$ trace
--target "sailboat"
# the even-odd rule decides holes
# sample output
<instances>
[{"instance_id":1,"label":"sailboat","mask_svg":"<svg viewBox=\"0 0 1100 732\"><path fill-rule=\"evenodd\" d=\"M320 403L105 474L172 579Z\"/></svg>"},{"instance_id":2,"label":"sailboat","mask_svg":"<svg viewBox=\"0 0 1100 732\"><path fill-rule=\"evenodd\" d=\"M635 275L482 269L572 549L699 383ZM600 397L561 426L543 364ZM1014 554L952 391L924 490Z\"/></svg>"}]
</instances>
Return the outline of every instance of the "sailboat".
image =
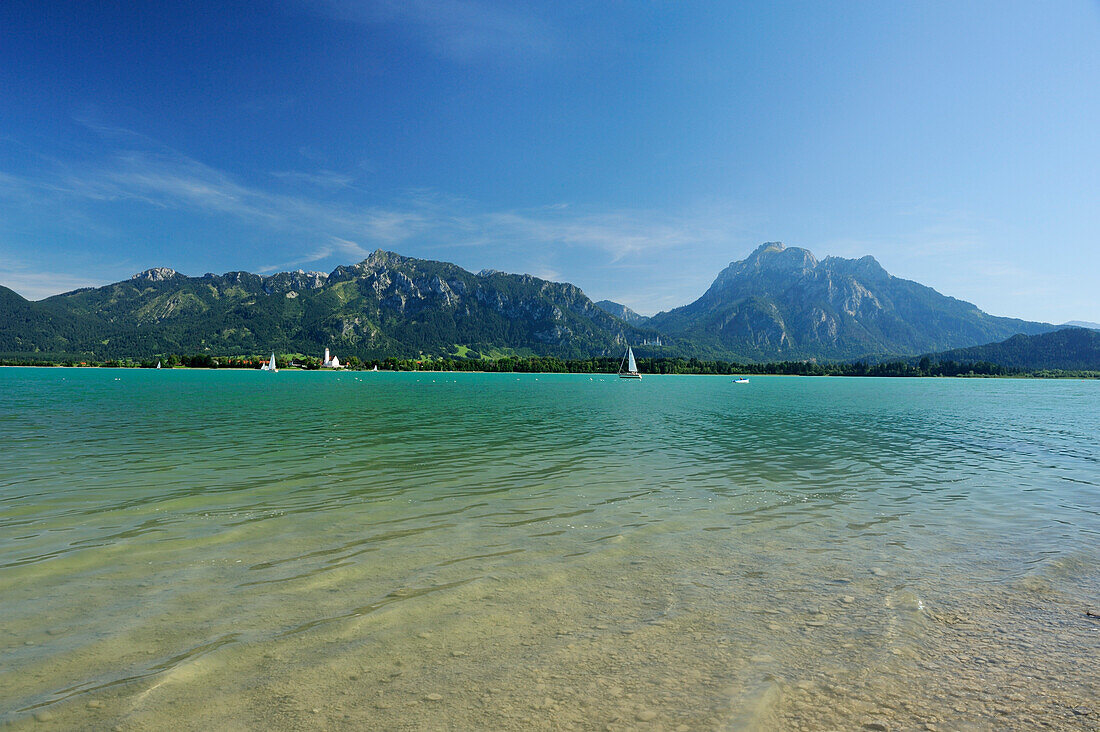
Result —
<instances>
[{"instance_id":1,"label":"sailboat","mask_svg":"<svg viewBox=\"0 0 1100 732\"><path fill-rule=\"evenodd\" d=\"M620 366L618 377L626 379L642 379L641 375L638 371L632 348L628 346L628 349ZM624 372L624 365L627 367Z\"/></svg>"},{"instance_id":2,"label":"sailboat","mask_svg":"<svg viewBox=\"0 0 1100 732\"><path fill-rule=\"evenodd\" d=\"M275 354L272 352L270 360L261 366L261 370L275 372L277 372L277 368L275 358Z\"/></svg>"},{"instance_id":3,"label":"sailboat","mask_svg":"<svg viewBox=\"0 0 1100 732\"><path fill-rule=\"evenodd\" d=\"M161 362L159 359L156 366L156 369L161 369Z\"/></svg>"}]
</instances>

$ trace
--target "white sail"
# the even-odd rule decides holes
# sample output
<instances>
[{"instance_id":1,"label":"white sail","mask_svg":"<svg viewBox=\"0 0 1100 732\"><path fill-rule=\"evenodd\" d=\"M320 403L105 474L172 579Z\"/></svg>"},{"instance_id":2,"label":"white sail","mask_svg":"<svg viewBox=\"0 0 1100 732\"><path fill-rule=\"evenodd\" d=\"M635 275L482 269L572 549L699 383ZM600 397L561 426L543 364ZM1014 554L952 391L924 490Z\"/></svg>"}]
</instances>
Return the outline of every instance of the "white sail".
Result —
<instances>
[{"instance_id":1,"label":"white sail","mask_svg":"<svg viewBox=\"0 0 1100 732\"><path fill-rule=\"evenodd\" d=\"M274 353L272 353L269 363L269 370L273 371L277 370L276 364L275 357Z\"/></svg>"},{"instance_id":2,"label":"white sail","mask_svg":"<svg viewBox=\"0 0 1100 732\"><path fill-rule=\"evenodd\" d=\"M641 379L641 375L638 371L632 348L628 346L627 352L624 356L623 361L620 365L619 377L626 379Z\"/></svg>"},{"instance_id":3,"label":"white sail","mask_svg":"<svg viewBox=\"0 0 1100 732\"><path fill-rule=\"evenodd\" d=\"M157 369L161 369L161 361L158 360L158 362L156 368Z\"/></svg>"}]
</instances>

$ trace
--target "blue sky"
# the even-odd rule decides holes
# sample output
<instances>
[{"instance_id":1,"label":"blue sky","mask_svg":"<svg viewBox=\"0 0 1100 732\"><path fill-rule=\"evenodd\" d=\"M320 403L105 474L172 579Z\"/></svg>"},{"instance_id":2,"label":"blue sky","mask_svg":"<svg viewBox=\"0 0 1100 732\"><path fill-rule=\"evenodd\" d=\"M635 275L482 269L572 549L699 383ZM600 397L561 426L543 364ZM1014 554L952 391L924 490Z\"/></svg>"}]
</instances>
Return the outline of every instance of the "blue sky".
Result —
<instances>
[{"instance_id":1,"label":"blue sky","mask_svg":"<svg viewBox=\"0 0 1100 732\"><path fill-rule=\"evenodd\" d=\"M151 266L169 266L185 273L330 269L379 249L574 282L595 299L611 298L648 314L694 300L724 266L768 240L806 247L820 257L874 255L893 274L923 282L996 314L1051 321L1100 320L1100 4L1087 2L848 3L556 2L277 0L273 2L103 3L8 0L0 5L0 282L31 298L121 279Z\"/></svg>"}]
</instances>

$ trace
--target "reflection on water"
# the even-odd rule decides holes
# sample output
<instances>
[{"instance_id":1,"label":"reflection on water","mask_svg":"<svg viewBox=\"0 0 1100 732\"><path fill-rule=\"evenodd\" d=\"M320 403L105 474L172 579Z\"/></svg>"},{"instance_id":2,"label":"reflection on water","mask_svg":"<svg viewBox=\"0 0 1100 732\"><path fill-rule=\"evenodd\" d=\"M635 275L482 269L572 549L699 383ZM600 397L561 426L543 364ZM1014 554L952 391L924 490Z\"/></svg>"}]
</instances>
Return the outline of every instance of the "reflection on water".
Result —
<instances>
[{"instance_id":1,"label":"reflection on water","mask_svg":"<svg viewBox=\"0 0 1100 732\"><path fill-rule=\"evenodd\" d=\"M755 378L748 388L721 377L656 377L630 383L599 376L303 373L3 369L0 373L0 685L0 719L21 726L100 729L199 728L561 729L1098 728L1100 683L1091 665L1100 650L1100 622L1085 613L1100 604L1100 382Z\"/></svg>"}]
</instances>

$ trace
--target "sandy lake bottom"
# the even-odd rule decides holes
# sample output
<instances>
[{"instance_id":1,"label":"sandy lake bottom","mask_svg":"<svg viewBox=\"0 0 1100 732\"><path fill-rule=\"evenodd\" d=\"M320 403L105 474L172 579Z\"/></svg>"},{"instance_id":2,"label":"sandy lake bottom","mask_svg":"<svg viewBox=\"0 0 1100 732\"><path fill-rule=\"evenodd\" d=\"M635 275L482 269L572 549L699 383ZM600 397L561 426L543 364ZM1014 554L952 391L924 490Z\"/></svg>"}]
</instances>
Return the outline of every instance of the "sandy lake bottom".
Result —
<instances>
[{"instance_id":1,"label":"sandy lake bottom","mask_svg":"<svg viewBox=\"0 0 1100 732\"><path fill-rule=\"evenodd\" d=\"M872 729L1100 729L1100 617L1100 527L1100 383L1075 381L754 377L746 387L723 377L662 377L633 382L579 375L298 373L41 369L2 369L0 387L0 722L14 729L544 729L609 730Z\"/></svg>"}]
</instances>

